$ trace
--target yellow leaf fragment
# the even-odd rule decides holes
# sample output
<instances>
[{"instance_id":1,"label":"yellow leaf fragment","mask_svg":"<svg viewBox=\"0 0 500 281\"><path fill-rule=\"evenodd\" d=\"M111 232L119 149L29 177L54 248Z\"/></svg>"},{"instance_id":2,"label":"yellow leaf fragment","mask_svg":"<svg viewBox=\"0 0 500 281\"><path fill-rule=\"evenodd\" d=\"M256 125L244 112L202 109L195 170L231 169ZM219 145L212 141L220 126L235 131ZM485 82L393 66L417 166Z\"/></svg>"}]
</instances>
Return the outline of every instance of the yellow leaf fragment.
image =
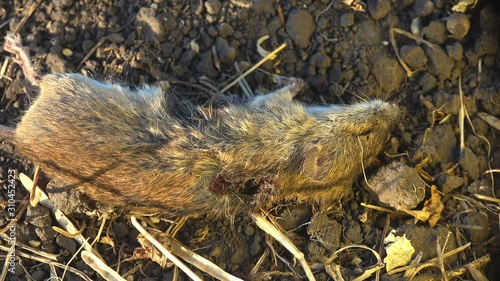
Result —
<instances>
[{"instance_id":1,"label":"yellow leaf fragment","mask_svg":"<svg viewBox=\"0 0 500 281\"><path fill-rule=\"evenodd\" d=\"M387 255L384 259L384 263L386 264L386 270L390 271L395 268L407 265L411 260L412 255L416 251L412 245L410 240L406 238L406 233L402 236L394 236L395 231L393 230L384 240L384 244L388 244L385 248Z\"/></svg>"},{"instance_id":2,"label":"yellow leaf fragment","mask_svg":"<svg viewBox=\"0 0 500 281\"><path fill-rule=\"evenodd\" d=\"M431 188L431 197L429 200L425 201L422 211L430 214L429 218L428 219L428 223L430 227L434 227L439 220L441 216L441 214L444 209L444 205L441 200L441 195L437 189L437 188L434 184Z\"/></svg>"},{"instance_id":3,"label":"yellow leaf fragment","mask_svg":"<svg viewBox=\"0 0 500 281\"><path fill-rule=\"evenodd\" d=\"M456 5L452 7L452 11L458 12L462 12L462 13L466 11L468 7L468 6L472 5L472 7L476 4L477 0L460 0Z\"/></svg>"},{"instance_id":4,"label":"yellow leaf fragment","mask_svg":"<svg viewBox=\"0 0 500 281\"><path fill-rule=\"evenodd\" d=\"M100 239L100 243L109 245L114 248L115 244L114 245L114 241L111 237L107 236L105 236Z\"/></svg>"}]
</instances>

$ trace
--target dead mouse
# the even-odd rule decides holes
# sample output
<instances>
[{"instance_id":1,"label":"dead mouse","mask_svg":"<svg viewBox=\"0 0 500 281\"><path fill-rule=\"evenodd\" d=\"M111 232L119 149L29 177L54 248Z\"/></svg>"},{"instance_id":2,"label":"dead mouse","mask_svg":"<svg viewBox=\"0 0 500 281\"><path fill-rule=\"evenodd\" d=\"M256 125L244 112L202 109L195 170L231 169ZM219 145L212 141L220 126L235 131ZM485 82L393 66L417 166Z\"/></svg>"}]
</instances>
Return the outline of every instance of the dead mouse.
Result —
<instances>
[{"instance_id":1,"label":"dead mouse","mask_svg":"<svg viewBox=\"0 0 500 281\"><path fill-rule=\"evenodd\" d=\"M202 114L203 120L180 120L172 111L168 98L157 86L147 86L133 90L126 86L101 82L76 74L50 74L38 77L29 64L18 54L20 45L11 34L4 49L17 54L18 59L30 81L38 87L39 94L12 134L12 141L22 154L40 166L49 176L81 191L96 201L110 207L119 207L132 212L157 211L166 216L208 213L230 214L239 209L248 210L268 205L281 200L299 200L319 203L326 207L339 199L345 191L382 150L400 115L398 106L379 100L370 100L351 105L312 106L296 101L294 97L301 88L301 83L292 83L268 95L256 97L242 104L233 104Z\"/></svg>"}]
</instances>

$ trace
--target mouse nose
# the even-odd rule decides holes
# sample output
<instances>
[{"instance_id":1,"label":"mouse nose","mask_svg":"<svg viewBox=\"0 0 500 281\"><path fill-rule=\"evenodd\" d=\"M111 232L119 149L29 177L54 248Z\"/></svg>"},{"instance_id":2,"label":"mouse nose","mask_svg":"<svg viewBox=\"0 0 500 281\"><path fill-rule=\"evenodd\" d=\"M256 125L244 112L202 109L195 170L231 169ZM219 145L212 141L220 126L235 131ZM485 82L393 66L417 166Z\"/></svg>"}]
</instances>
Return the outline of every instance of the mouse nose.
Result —
<instances>
[{"instance_id":1,"label":"mouse nose","mask_svg":"<svg viewBox=\"0 0 500 281\"><path fill-rule=\"evenodd\" d=\"M391 104L390 112L392 115L394 119L400 118L399 117L401 113L399 106L395 104ZM395 119L394 121L396 121Z\"/></svg>"}]
</instances>

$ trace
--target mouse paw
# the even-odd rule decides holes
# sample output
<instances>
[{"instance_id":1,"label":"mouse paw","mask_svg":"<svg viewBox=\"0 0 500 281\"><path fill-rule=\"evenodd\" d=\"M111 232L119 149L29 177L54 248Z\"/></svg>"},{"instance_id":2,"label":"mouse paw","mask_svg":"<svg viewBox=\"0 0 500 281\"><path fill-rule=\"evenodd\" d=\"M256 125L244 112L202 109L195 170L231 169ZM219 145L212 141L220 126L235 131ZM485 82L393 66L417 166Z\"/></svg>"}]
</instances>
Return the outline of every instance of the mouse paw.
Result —
<instances>
[{"instance_id":1,"label":"mouse paw","mask_svg":"<svg viewBox=\"0 0 500 281\"><path fill-rule=\"evenodd\" d=\"M294 77L281 76L281 75L274 74L273 76L276 81L277 84L281 86L286 86L292 84L302 84L303 86L304 82L303 79L298 78Z\"/></svg>"},{"instance_id":2,"label":"mouse paw","mask_svg":"<svg viewBox=\"0 0 500 281\"><path fill-rule=\"evenodd\" d=\"M13 60L20 65L26 78L32 86L37 86L40 79L40 75L35 71L33 66L28 52L23 46L19 34L8 33L5 37L4 49L9 52L17 56Z\"/></svg>"},{"instance_id":3,"label":"mouse paw","mask_svg":"<svg viewBox=\"0 0 500 281\"><path fill-rule=\"evenodd\" d=\"M306 83L303 79L294 77L288 77L277 75L273 75L276 80L277 84L283 87L283 89L286 89L285 93L286 92L289 98L294 98L300 91L306 87Z\"/></svg>"}]
</instances>

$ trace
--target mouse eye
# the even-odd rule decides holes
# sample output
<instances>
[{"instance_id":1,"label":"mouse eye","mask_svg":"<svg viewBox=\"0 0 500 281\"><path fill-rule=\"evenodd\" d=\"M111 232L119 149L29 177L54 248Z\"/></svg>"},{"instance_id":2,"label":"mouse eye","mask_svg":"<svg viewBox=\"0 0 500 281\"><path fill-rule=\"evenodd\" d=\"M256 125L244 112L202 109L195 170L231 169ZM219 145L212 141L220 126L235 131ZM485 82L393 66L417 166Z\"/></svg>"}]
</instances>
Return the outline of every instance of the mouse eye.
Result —
<instances>
[{"instance_id":1,"label":"mouse eye","mask_svg":"<svg viewBox=\"0 0 500 281\"><path fill-rule=\"evenodd\" d=\"M364 136L372 134L374 130L373 126L369 124L352 124L346 128L347 133L348 132L354 136Z\"/></svg>"},{"instance_id":2,"label":"mouse eye","mask_svg":"<svg viewBox=\"0 0 500 281\"><path fill-rule=\"evenodd\" d=\"M365 131L359 133L359 136L366 136L370 135L373 131L372 129L369 129Z\"/></svg>"}]
</instances>

